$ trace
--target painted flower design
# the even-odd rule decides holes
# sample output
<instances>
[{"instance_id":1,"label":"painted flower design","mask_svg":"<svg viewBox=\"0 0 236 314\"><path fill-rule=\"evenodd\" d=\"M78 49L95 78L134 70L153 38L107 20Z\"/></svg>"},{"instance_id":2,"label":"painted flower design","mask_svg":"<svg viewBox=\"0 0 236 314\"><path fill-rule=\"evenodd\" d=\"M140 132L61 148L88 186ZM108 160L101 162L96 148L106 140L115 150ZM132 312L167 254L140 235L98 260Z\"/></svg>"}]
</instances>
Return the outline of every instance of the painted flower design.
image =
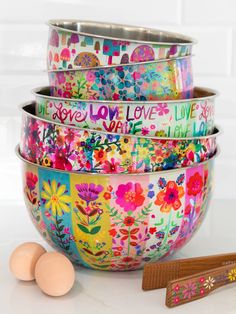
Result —
<instances>
[{"instance_id":1,"label":"painted flower design","mask_svg":"<svg viewBox=\"0 0 236 314\"><path fill-rule=\"evenodd\" d=\"M164 189L158 193L155 202L156 205L161 205L160 209L162 212L169 213L172 209L177 210L181 207L182 203L181 204L181 199L184 195L184 189L182 186L178 186L174 181L169 181Z\"/></svg>"},{"instance_id":2,"label":"painted flower design","mask_svg":"<svg viewBox=\"0 0 236 314\"><path fill-rule=\"evenodd\" d=\"M234 269L232 269L228 274L228 279L231 281L235 281L236 279L236 268Z\"/></svg>"},{"instance_id":3,"label":"painted flower design","mask_svg":"<svg viewBox=\"0 0 236 314\"><path fill-rule=\"evenodd\" d=\"M195 294L196 296L196 284L193 282L188 282L190 283L186 283L183 288L183 295L184 299L191 299Z\"/></svg>"},{"instance_id":4,"label":"painted flower design","mask_svg":"<svg viewBox=\"0 0 236 314\"><path fill-rule=\"evenodd\" d=\"M205 280L204 285L205 288L210 290L214 285L215 281L215 279L213 277L209 276L208 279Z\"/></svg>"},{"instance_id":5,"label":"painted flower design","mask_svg":"<svg viewBox=\"0 0 236 314\"><path fill-rule=\"evenodd\" d=\"M187 193L190 195L196 196L198 194L202 191L203 184L203 180L201 174L200 176L199 172L197 172L192 176L190 177L188 182L187 183Z\"/></svg>"},{"instance_id":6,"label":"painted flower design","mask_svg":"<svg viewBox=\"0 0 236 314\"><path fill-rule=\"evenodd\" d=\"M60 185L62 184L56 182L56 180L52 180L52 182L48 181L49 182L43 181L43 189L41 193L42 198L45 203L45 208L47 209L51 209L52 213L52 215L56 216L57 215L61 216L63 211L64 212L70 212L70 209L68 205L71 201L71 199L69 195L67 195L66 185Z\"/></svg>"},{"instance_id":7,"label":"painted flower design","mask_svg":"<svg viewBox=\"0 0 236 314\"><path fill-rule=\"evenodd\" d=\"M168 105L164 103L161 103L160 105L159 103L156 109L158 113L159 116L161 116L165 115L169 113Z\"/></svg>"},{"instance_id":8,"label":"painted flower design","mask_svg":"<svg viewBox=\"0 0 236 314\"><path fill-rule=\"evenodd\" d=\"M117 200L116 198L116 203L122 207L126 212L131 211L135 211L137 207L142 206L144 202L145 198L143 194L143 190L140 184L136 183L129 182L126 184L120 184L116 192Z\"/></svg>"},{"instance_id":9,"label":"painted flower design","mask_svg":"<svg viewBox=\"0 0 236 314\"><path fill-rule=\"evenodd\" d=\"M93 183L87 184L89 183L83 183L81 184L76 184L75 186L78 192L78 196L88 204L93 201L97 200L99 196L99 195L103 190L103 186L101 185L96 185Z\"/></svg>"},{"instance_id":10,"label":"painted flower design","mask_svg":"<svg viewBox=\"0 0 236 314\"><path fill-rule=\"evenodd\" d=\"M38 178L34 173L30 172L26 172L26 184L30 191L34 190L38 181Z\"/></svg>"}]
</instances>

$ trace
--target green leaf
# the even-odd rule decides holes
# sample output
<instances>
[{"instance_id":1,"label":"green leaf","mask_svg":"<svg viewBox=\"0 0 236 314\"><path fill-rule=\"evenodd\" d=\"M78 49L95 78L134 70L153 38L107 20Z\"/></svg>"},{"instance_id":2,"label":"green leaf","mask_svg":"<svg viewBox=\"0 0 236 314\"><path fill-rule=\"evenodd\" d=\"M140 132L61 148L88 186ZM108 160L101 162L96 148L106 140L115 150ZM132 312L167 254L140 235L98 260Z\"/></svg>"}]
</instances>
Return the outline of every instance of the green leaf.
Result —
<instances>
[{"instance_id":1,"label":"green leaf","mask_svg":"<svg viewBox=\"0 0 236 314\"><path fill-rule=\"evenodd\" d=\"M97 226L93 228L92 228L90 232L90 234L95 234L99 232L101 228L101 226Z\"/></svg>"},{"instance_id":2,"label":"green leaf","mask_svg":"<svg viewBox=\"0 0 236 314\"><path fill-rule=\"evenodd\" d=\"M78 224L79 229L83 232L86 233L90 233L90 232L87 227L84 226L80 224Z\"/></svg>"}]
</instances>

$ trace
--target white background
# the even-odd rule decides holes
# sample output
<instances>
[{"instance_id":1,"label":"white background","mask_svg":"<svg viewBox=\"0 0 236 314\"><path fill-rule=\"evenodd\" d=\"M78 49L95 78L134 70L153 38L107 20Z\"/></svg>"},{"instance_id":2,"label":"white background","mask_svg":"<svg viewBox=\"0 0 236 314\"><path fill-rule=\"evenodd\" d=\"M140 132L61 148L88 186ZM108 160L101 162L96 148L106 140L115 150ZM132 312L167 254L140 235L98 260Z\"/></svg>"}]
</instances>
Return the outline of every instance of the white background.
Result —
<instances>
[{"instance_id":1,"label":"white background","mask_svg":"<svg viewBox=\"0 0 236 314\"><path fill-rule=\"evenodd\" d=\"M91 298L88 290L84 297L83 290L90 289L91 295L101 285L109 285L115 280L125 286L127 281L122 282L128 275L121 275L117 281L117 275L105 274L101 283L101 272L91 283L91 272L82 271L81 279L85 288L74 292L81 304L74 304L74 295L68 300L55 302L41 297L39 302L37 288L17 285L8 272L6 266L9 253L14 245L24 240L29 241L40 239L30 222L24 208L21 189L20 165L14 153L14 148L19 140L20 114L17 108L19 104L33 98L29 91L35 87L48 84L46 71L47 20L51 18L71 18L106 21L152 27L184 33L197 39L198 43L194 48L194 73L195 85L210 87L216 89L221 93L217 100L216 121L223 128L223 133L219 139L221 153L216 162L215 188L214 199L208 217L196 238L181 252L180 256L205 255L235 250L236 236L235 232L236 166L236 6L236 0L116 0L36 0L2 0L0 10L0 180L0 313L49 313L48 305L51 313L72 313L85 313L86 303L91 303L91 313L120 313L118 308L110 308L105 302L109 302L109 291L98 296L99 302ZM210 298L185 308L187 312L207 313L216 312L216 308L224 313L236 313L236 303L229 294L236 296L236 287ZM140 288L141 273L130 275L131 282L124 291L131 293L131 304L139 300L136 314L147 309L142 307L142 295ZM164 291L159 293L155 292L145 297L153 312L159 312L158 307L164 304ZM27 309L27 294L32 300ZM184 307L180 307L177 313L184 313ZM117 291L122 294L122 289Z\"/></svg>"}]
</instances>

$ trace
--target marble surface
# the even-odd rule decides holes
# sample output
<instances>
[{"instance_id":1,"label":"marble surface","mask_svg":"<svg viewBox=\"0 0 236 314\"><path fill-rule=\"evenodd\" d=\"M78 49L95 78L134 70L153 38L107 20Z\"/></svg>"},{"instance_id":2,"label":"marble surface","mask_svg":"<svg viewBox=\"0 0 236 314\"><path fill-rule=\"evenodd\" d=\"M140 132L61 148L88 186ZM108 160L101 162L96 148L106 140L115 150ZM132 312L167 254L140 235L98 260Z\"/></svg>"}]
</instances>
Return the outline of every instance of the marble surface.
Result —
<instances>
[{"instance_id":1,"label":"marble surface","mask_svg":"<svg viewBox=\"0 0 236 314\"><path fill-rule=\"evenodd\" d=\"M76 282L71 292L66 296L59 298L52 298L45 295L38 289L34 282L28 283L19 282L13 278L8 269L8 258L15 246L25 241L38 241L51 250L42 240L30 221L23 203L2 202L0 206L1 217L0 222L1 237L0 242L0 314L7 314L75 314L116 314L171 313L189 313L193 314L216 313L236 313L236 285L232 284L215 291L206 298L171 309L165 308L165 289L144 292L141 288L142 276L142 271L114 273L95 271L79 268L76 272ZM236 251L236 236L235 227L236 215L235 200L213 200L208 216L199 231L190 243L172 258L182 258Z\"/></svg>"}]
</instances>

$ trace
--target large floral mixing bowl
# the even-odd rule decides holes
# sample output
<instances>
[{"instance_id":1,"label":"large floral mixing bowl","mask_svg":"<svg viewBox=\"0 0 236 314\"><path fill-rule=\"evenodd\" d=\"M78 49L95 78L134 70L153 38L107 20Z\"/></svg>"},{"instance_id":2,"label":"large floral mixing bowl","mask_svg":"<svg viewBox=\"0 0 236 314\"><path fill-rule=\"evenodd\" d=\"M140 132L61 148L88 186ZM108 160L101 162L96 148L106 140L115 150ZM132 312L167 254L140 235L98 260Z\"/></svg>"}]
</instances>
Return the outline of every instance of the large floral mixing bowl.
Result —
<instances>
[{"instance_id":1,"label":"large floral mixing bowl","mask_svg":"<svg viewBox=\"0 0 236 314\"><path fill-rule=\"evenodd\" d=\"M122 64L127 63L149 61L179 56L183 56L191 54L192 46L195 42L192 38L179 34L159 30L115 24L111 24L96 22L69 20L51 20L49 23L49 33L47 59L48 69L61 69L87 67L93 67L101 65Z\"/></svg>"},{"instance_id":2,"label":"large floral mixing bowl","mask_svg":"<svg viewBox=\"0 0 236 314\"><path fill-rule=\"evenodd\" d=\"M162 136L179 138L180 137L204 136L212 133L214 129L214 113L216 92L210 89L197 87L194 88L194 98L182 100L158 101L143 102L139 101L133 102L118 101L80 100L70 99L50 96L50 87L43 87L32 90L36 100L36 115L48 120L79 127L99 130L124 134L130 134L154 136Z\"/></svg>"},{"instance_id":3,"label":"large floral mixing bowl","mask_svg":"<svg viewBox=\"0 0 236 314\"><path fill-rule=\"evenodd\" d=\"M22 127L20 149L22 156L26 159L35 163L58 169L78 171L86 171L100 173L129 173L155 171L172 168L183 167L190 165L194 163L206 160L214 155L216 147L216 137L219 132L216 128L215 132L211 135L203 137L187 138L178 138L180 139L157 137L144 137L132 135L124 135L73 127L45 120L35 116L35 103L31 102L22 106Z\"/></svg>"},{"instance_id":4,"label":"large floral mixing bowl","mask_svg":"<svg viewBox=\"0 0 236 314\"><path fill-rule=\"evenodd\" d=\"M159 60L150 62L136 63L118 66L112 66L66 70L48 71L50 85L52 86L50 95L68 98L107 100L159 100L191 98L193 94L193 84L191 60L191 56L179 58Z\"/></svg>"},{"instance_id":5,"label":"large floral mixing bowl","mask_svg":"<svg viewBox=\"0 0 236 314\"><path fill-rule=\"evenodd\" d=\"M35 225L38 230L48 242L68 256L74 263L95 269L108 270L128 270L141 268L146 262L154 262L167 255L175 252L185 244L199 227L207 211L212 190L213 159L185 169L170 170L156 173L116 175L109 175L77 173L58 171L27 162L21 158L23 163L23 180L25 203Z\"/></svg>"}]
</instances>

